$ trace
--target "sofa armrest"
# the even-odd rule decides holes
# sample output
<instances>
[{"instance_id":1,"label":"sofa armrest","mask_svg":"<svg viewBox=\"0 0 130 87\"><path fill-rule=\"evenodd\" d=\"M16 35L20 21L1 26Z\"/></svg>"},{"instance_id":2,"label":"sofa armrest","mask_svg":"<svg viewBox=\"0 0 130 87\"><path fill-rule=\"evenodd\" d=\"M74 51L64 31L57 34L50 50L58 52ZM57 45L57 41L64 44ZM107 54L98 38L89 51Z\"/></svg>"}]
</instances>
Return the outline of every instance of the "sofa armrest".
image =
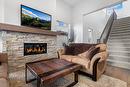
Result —
<instances>
[{"instance_id":1,"label":"sofa armrest","mask_svg":"<svg viewBox=\"0 0 130 87\"><path fill-rule=\"evenodd\" d=\"M7 53L0 53L0 62L4 63L8 63L8 57Z\"/></svg>"},{"instance_id":2,"label":"sofa armrest","mask_svg":"<svg viewBox=\"0 0 130 87\"><path fill-rule=\"evenodd\" d=\"M100 78L100 77L104 72L106 68L106 63L107 65L106 59L104 59L100 57L96 57L92 59L90 63L90 69L93 74L94 78L95 81Z\"/></svg>"},{"instance_id":3,"label":"sofa armrest","mask_svg":"<svg viewBox=\"0 0 130 87\"><path fill-rule=\"evenodd\" d=\"M65 49L63 47L61 50L60 48L57 52L58 56L58 58L62 57L60 56L65 54Z\"/></svg>"}]
</instances>

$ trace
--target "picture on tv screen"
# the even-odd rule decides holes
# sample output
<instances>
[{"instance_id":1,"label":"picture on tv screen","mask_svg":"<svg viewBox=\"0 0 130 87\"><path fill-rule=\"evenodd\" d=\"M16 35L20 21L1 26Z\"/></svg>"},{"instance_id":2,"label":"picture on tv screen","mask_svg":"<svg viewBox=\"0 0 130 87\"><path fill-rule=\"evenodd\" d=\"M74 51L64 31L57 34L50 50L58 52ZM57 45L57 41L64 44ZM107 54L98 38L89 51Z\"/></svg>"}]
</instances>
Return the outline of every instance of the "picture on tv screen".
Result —
<instances>
[{"instance_id":1,"label":"picture on tv screen","mask_svg":"<svg viewBox=\"0 0 130 87\"><path fill-rule=\"evenodd\" d=\"M52 18L51 15L48 14L37 10L31 8L23 5L21 5L21 25L26 26L38 28L45 30L51 30L51 22Z\"/></svg>"}]
</instances>

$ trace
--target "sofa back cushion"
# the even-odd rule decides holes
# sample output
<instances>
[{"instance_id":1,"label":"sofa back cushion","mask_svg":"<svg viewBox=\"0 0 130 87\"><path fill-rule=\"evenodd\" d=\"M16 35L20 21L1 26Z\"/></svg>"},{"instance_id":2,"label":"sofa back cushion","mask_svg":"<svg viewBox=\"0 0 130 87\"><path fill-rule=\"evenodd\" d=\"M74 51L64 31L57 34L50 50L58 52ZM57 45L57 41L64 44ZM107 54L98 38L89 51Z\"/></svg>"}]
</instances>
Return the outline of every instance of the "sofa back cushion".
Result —
<instances>
[{"instance_id":1,"label":"sofa back cushion","mask_svg":"<svg viewBox=\"0 0 130 87\"><path fill-rule=\"evenodd\" d=\"M76 55L80 54L84 52L88 51L91 46L95 46L97 44L91 44L79 43L74 43L69 45L72 47L73 47L73 54Z\"/></svg>"},{"instance_id":2,"label":"sofa back cushion","mask_svg":"<svg viewBox=\"0 0 130 87\"><path fill-rule=\"evenodd\" d=\"M100 50L99 52L101 52L106 51L107 47L106 44L93 44L79 43L73 43L68 46L66 44L65 49L65 54L68 55L77 55L85 52L89 50L89 48L92 48L90 47L95 46L97 49L99 46Z\"/></svg>"},{"instance_id":3,"label":"sofa back cushion","mask_svg":"<svg viewBox=\"0 0 130 87\"><path fill-rule=\"evenodd\" d=\"M74 55L74 47L70 46L67 46L66 44L65 49L65 54L68 55Z\"/></svg>"}]
</instances>

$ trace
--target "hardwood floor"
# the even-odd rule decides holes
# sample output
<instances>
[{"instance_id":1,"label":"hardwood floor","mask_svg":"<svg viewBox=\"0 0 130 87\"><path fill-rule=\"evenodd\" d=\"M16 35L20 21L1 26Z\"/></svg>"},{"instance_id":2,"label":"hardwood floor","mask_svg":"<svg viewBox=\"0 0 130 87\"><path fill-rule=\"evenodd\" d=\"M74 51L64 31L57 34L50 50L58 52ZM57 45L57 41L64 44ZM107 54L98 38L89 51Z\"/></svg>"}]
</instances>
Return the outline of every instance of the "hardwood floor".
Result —
<instances>
[{"instance_id":1,"label":"hardwood floor","mask_svg":"<svg viewBox=\"0 0 130 87\"><path fill-rule=\"evenodd\" d=\"M106 70L105 74L112 77L117 78L126 82L127 82L127 87L130 87L130 70L125 69L112 66L108 65Z\"/></svg>"}]
</instances>

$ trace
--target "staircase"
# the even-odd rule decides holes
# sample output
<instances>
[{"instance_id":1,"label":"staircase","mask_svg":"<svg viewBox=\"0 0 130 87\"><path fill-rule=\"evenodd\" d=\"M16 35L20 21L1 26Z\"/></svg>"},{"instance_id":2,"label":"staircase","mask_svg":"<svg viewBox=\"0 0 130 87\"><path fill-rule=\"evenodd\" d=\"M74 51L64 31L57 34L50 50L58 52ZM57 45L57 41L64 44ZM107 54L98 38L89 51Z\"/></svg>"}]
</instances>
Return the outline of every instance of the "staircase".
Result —
<instances>
[{"instance_id":1,"label":"staircase","mask_svg":"<svg viewBox=\"0 0 130 87\"><path fill-rule=\"evenodd\" d=\"M108 60L108 64L110 64L110 65L123 68L130 69L130 17L128 17L126 18L118 19L114 21L112 27L109 38L108 39L108 43L107 41L108 46L109 56Z\"/></svg>"}]
</instances>

